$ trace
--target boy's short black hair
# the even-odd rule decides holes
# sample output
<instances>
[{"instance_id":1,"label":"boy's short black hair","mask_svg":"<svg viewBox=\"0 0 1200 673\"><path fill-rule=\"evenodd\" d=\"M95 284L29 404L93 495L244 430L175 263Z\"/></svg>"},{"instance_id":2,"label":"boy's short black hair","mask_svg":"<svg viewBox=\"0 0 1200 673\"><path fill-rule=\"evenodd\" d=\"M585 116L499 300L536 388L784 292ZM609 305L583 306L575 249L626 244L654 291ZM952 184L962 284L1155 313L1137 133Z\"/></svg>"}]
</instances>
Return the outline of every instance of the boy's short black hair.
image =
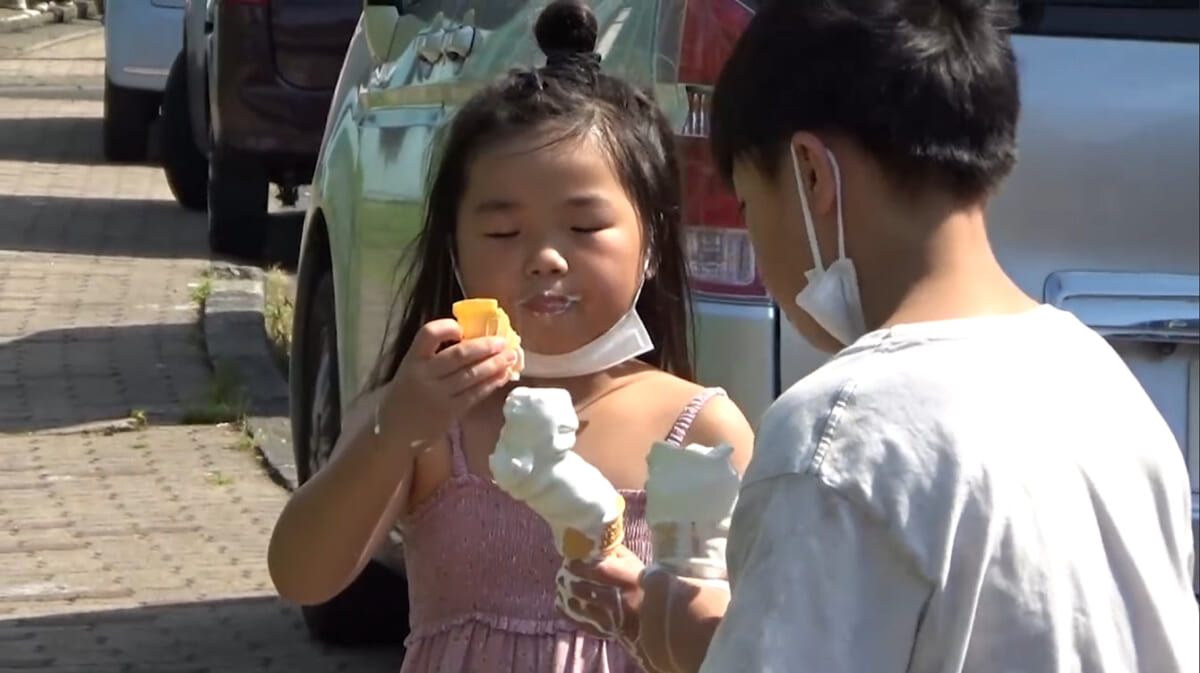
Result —
<instances>
[{"instance_id":1,"label":"boy's short black hair","mask_svg":"<svg viewBox=\"0 0 1200 673\"><path fill-rule=\"evenodd\" d=\"M717 168L729 179L735 159L750 159L768 175L774 176L790 139L796 131L835 132L852 139L875 157L889 174L911 188L935 187L965 200L987 195L1011 171L1016 159L1015 134L1020 105L1017 71L1009 33L1015 10L1003 0L764 0L722 71L712 98L711 137Z\"/></svg>"}]
</instances>

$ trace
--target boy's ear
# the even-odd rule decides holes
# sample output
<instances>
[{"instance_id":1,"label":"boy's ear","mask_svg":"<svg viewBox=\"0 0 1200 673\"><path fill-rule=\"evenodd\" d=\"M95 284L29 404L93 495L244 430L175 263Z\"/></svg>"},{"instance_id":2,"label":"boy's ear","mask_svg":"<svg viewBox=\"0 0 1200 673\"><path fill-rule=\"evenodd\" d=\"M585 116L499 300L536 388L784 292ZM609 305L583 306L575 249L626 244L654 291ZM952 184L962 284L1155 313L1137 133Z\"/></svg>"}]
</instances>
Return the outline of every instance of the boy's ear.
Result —
<instances>
[{"instance_id":1,"label":"boy's ear","mask_svg":"<svg viewBox=\"0 0 1200 673\"><path fill-rule=\"evenodd\" d=\"M791 139L791 145L799 164L802 183L807 191L811 207L815 215L823 215L829 212L835 207L837 193L832 165L830 161L828 147L822 139L814 134L806 131L801 131L794 134ZM794 168L790 154L786 158L788 171L784 174L795 190Z\"/></svg>"}]
</instances>

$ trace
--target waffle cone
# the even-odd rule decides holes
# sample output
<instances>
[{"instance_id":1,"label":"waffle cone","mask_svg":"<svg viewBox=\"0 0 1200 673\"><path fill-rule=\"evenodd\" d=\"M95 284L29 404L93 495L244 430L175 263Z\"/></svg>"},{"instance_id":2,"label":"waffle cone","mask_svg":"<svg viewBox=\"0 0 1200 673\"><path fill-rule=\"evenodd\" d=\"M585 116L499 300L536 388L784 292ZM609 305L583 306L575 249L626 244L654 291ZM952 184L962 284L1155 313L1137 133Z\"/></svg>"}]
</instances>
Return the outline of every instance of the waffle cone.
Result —
<instances>
[{"instance_id":1,"label":"waffle cone","mask_svg":"<svg viewBox=\"0 0 1200 673\"><path fill-rule=\"evenodd\" d=\"M625 499L618 493L617 498L617 514L613 521L608 523L598 543L585 533L574 528L566 528L563 534L562 545L563 556L567 560L587 560L607 556L623 543L624 537L624 523Z\"/></svg>"},{"instance_id":2,"label":"waffle cone","mask_svg":"<svg viewBox=\"0 0 1200 673\"><path fill-rule=\"evenodd\" d=\"M452 307L452 311L463 332L464 339L492 336L504 337L510 347L518 354L518 359L509 369L510 380L519 380L524 364L524 355L521 345L521 339L512 326L508 316L495 299L481 298L459 300Z\"/></svg>"}]
</instances>

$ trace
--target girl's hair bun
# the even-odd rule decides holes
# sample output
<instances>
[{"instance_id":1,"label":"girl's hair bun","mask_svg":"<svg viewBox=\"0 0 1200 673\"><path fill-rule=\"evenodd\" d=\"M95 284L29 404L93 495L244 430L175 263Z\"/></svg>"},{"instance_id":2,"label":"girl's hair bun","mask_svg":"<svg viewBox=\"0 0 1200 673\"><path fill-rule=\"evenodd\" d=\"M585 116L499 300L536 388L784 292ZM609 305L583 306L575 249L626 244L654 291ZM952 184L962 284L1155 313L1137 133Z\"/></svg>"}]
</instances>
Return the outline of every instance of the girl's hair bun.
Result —
<instances>
[{"instance_id":1,"label":"girl's hair bun","mask_svg":"<svg viewBox=\"0 0 1200 673\"><path fill-rule=\"evenodd\" d=\"M534 30L537 43L541 51L548 56L552 54L587 54L595 51L598 33L598 23L594 14L581 0L555 0L542 11L536 22Z\"/></svg>"}]
</instances>

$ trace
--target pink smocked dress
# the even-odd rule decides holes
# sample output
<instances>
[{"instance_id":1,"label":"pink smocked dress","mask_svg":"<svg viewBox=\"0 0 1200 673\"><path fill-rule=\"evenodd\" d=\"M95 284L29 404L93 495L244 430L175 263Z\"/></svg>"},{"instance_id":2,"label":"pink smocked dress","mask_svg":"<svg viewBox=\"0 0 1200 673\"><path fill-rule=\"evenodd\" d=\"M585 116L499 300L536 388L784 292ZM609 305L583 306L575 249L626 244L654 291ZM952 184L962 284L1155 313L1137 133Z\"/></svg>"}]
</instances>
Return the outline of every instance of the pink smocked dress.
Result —
<instances>
[{"instance_id":1,"label":"pink smocked dress","mask_svg":"<svg viewBox=\"0 0 1200 673\"><path fill-rule=\"evenodd\" d=\"M555 575L561 563L549 526L538 515L485 478L468 471L458 427L452 433L453 474L430 498L400 522L409 588L411 629L401 673L637 673L641 671L615 642L589 637L557 614L554 603ZM626 500L625 544L644 561L650 562L650 536L645 520L645 491L620 491ZM683 410L666 440L679 445L700 410L713 397L724 394L721 389L705 389Z\"/></svg>"}]
</instances>

